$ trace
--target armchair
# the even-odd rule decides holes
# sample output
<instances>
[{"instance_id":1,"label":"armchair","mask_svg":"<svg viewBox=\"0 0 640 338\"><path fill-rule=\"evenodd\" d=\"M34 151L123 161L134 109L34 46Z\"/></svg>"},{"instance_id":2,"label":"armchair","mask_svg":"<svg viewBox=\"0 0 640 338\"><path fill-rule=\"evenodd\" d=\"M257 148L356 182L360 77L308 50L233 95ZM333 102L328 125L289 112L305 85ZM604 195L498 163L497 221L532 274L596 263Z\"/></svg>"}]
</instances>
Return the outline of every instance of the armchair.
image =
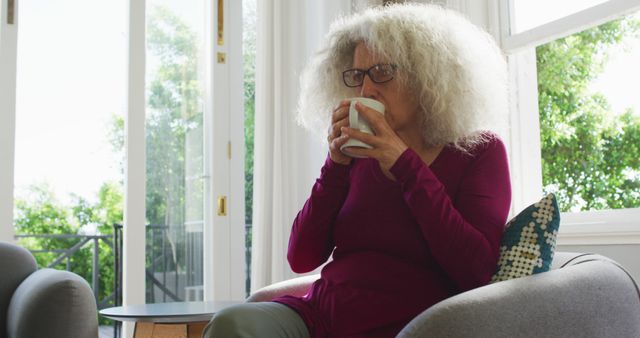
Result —
<instances>
[{"instance_id":1,"label":"armchair","mask_svg":"<svg viewBox=\"0 0 640 338\"><path fill-rule=\"evenodd\" d=\"M36 260L29 251L19 246L5 242L0 241L0 270L2 274L0 281L0 338L31 338L40 337L63 338L85 338L98 337L97 306L91 289L85 280L72 272L52 269L37 269Z\"/></svg>"},{"instance_id":2,"label":"armchair","mask_svg":"<svg viewBox=\"0 0 640 338\"><path fill-rule=\"evenodd\" d=\"M397 336L403 338L426 337L640 337L640 293L638 286L625 269L613 260L595 254L556 252L551 271L496 283L462 293L442 301L427 309L412 320ZM314 275L296 278L271 285L258 290L247 298L248 302L268 301L280 295L288 294L301 296L320 275Z\"/></svg>"}]
</instances>

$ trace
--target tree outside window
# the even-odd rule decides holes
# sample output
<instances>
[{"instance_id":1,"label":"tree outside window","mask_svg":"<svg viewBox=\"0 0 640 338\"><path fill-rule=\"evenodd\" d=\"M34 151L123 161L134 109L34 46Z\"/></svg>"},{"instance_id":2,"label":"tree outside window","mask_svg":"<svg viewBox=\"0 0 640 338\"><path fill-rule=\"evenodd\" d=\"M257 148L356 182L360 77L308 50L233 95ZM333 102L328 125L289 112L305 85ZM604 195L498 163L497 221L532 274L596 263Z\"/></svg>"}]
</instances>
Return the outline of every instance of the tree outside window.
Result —
<instances>
[{"instance_id":1,"label":"tree outside window","mask_svg":"<svg viewBox=\"0 0 640 338\"><path fill-rule=\"evenodd\" d=\"M578 211L629 208L640 208L640 112L630 107L621 112L613 111L608 98L603 94L592 90L590 84L601 75L613 52L626 49L630 42L640 40L640 19L636 16L628 16L537 47L538 99L539 103L543 180L544 190L556 192L561 211Z\"/></svg>"}]
</instances>

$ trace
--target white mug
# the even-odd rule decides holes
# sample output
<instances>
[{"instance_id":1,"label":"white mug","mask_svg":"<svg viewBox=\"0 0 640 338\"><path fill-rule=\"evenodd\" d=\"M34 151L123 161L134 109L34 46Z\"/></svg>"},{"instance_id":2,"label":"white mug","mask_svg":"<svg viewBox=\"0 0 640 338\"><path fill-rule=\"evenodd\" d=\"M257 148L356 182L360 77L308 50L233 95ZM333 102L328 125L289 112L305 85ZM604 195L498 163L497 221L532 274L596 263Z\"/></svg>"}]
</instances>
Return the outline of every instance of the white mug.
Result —
<instances>
[{"instance_id":1,"label":"white mug","mask_svg":"<svg viewBox=\"0 0 640 338\"><path fill-rule=\"evenodd\" d=\"M373 99L362 97L355 97L347 99L350 100L349 117L349 128L357 129L365 133L374 134L366 119L362 118L355 107L356 102L359 102L363 105L373 109L384 115L385 109L384 105L380 102ZM345 154L352 157L360 157L349 152L347 147L373 148L371 146L361 141L351 138L339 148Z\"/></svg>"}]
</instances>

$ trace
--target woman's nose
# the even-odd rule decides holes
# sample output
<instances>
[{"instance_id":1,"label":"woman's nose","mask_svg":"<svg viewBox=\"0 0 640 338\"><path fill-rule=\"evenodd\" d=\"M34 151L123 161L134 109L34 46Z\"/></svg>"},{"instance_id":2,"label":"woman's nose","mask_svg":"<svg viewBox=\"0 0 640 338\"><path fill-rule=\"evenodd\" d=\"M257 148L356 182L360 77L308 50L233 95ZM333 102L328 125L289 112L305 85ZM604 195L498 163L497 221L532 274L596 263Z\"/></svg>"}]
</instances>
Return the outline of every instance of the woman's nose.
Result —
<instances>
[{"instance_id":1,"label":"woman's nose","mask_svg":"<svg viewBox=\"0 0 640 338\"><path fill-rule=\"evenodd\" d=\"M360 88L360 96L363 97L371 98L375 98L376 94L376 83L371 80L368 74L366 74L363 79L363 82Z\"/></svg>"}]
</instances>

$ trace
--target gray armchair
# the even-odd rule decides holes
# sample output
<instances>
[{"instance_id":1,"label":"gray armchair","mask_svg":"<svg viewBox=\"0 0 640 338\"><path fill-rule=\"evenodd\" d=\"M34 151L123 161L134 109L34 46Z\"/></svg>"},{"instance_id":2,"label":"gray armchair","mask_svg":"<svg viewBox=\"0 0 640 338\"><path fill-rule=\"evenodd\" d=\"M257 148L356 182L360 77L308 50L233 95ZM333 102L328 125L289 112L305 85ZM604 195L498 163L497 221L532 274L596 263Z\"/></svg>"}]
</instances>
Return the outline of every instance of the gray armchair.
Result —
<instances>
[{"instance_id":1,"label":"gray armchair","mask_svg":"<svg viewBox=\"0 0 640 338\"><path fill-rule=\"evenodd\" d=\"M37 269L36 261L29 251L23 248L0 240L0 270L2 274L0 281L0 338L34 338L39 337L62 338L87 338L98 337L98 323L97 306L92 292L87 282L79 276L71 272L51 269Z\"/></svg>"},{"instance_id":2,"label":"gray armchair","mask_svg":"<svg viewBox=\"0 0 640 338\"><path fill-rule=\"evenodd\" d=\"M551 271L536 275L495 283L459 294L434 305L417 316L397 336L405 338L424 337L618 337L640 337L640 292L633 278L617 263L603 256L591 254L556 252ZM272 284L253 293L246 301L267 301L284 294L302 295L319 275L312 275Z\"/></svg>"}]
</instances>

